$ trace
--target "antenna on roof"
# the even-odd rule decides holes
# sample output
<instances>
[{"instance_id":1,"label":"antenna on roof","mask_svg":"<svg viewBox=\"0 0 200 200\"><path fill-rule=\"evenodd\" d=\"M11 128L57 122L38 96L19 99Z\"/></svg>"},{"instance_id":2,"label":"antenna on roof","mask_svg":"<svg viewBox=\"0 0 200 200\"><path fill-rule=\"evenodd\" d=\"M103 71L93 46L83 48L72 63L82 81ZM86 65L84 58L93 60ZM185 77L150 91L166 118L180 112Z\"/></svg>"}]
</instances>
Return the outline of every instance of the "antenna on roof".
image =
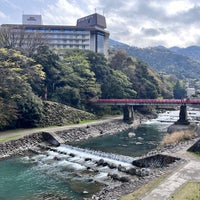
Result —
<instances>
[{"instance_id":1,"label":"antenna on roof","mask_svg":"<svg viewBox=\"0 0 200 200\"><path fill-rule=\"evenodd\" d=\"M95 12L96 14L97 10L95 7Z\"/></svg>"}]
</instances>

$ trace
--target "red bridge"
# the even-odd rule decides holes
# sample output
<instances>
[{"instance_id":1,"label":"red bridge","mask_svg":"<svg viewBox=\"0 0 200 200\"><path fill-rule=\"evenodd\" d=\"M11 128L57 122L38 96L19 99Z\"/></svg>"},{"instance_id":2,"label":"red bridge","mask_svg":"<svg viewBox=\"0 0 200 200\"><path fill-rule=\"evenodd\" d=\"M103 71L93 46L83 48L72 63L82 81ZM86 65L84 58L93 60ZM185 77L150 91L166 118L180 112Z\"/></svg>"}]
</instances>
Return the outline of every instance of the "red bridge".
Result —
<instances>
[{"instance_id":1,"label":"red bridge","mask_svg":"<svg viewBox=\"0 0 200 200\"><path fill-rule=\"evenodd\" d=\"M89 101L92 103L106 105L175 105L173 106L182 105L192 105L197 104L195 105L200 105L200 99L94 99Z\"/></svg>"},{"instance_id":2,"label":"red bridge","mask_svg":"<svg viewBox=\"0 0 200 200\"><path fill-rule=\"evenodd\" d=\"M124 121L132 122L134 117L133 114L133 106L136 105L157 105L155 106L161 105L165 105L176 106L180 105L180 109L179 120L175 123L179 124L183 124L185 125L189 124L187 117L187 110L186 106L189 105L200 105L200 99L94 99L90 100L90 102L95 104L102 105L123 105L124 107L124 115L123 117Z\"/></svg>"}]
</instances>

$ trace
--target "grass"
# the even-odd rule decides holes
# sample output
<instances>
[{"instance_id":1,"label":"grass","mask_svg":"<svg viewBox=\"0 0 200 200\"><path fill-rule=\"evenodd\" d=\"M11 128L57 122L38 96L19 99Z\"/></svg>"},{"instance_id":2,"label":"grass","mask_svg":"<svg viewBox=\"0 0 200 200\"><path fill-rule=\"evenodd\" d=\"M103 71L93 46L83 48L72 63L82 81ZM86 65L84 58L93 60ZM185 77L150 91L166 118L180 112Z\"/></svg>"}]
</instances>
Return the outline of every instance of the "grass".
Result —
<instances>
[{"instance_id":1,"label":"grass","mask_svg":"<svg viewBox=\"0 0 200 200\"><path fill-rule=\"evenodd\" d=\"M84 120L80 121L79 125L80 124L84 124L92 122L97 122L98 120L99 119L95 119L91 120Z\"/></svg>"},{"instance_id":2,"label":"grass","mask_svg":"<svg viewBox=\"0 0 200 200\"><path fill-rule=\"evenodd\" d=\"M187 152L188 156L193 156L199 159L200 159L200 152Z\"/></svg>"},{"instance_id":3,"label":"grass","mask_svg":"<svg viewBox=\"0 0 200 200\"><path fill-rule=\"evenodd\" d=\"M22 136L20 135L13 135L15 136L10 136L2 138L0 138L0 143L9 142L7 141L18 139Z\"/></svg>"},{"instance_id":4,"label":"grass","mask_svg":"<svg viewBox=\"0 0 200 200\"><path fill-rule=\"evenodd\" d=\"M141 195L142 196L149 191L150 191L162 182L168 175L167 173L166 175L164 175L158 178L143 186L137 190L127 195L122 197L120 200L137 200L141 199Z\"/></svg>"},{"instance_id":5,"label":"grass","mask_svg":"<svg viewBox=\"0 0 200 200\"><path fill-rule=\"evenodd\" d=\"M170 200L199 200L200 198L200 182L189 182L185 184L184 184L175 194L171 196Z\"/></svg>"},{"instance_id":6,"label":"grass","mask_svg":"<svg viewBox=\"0 0 200 200\"><path fill-rule=\"evenodd\" d=\"M183 131L178 131L174 132L171 134L166 135L163 139L162 143L160 144L164 145L167 145L177 143L185 140L189 140L193 138L195 136L195 132L191 130L181 130Z\"/></svg>"}]
</instances>

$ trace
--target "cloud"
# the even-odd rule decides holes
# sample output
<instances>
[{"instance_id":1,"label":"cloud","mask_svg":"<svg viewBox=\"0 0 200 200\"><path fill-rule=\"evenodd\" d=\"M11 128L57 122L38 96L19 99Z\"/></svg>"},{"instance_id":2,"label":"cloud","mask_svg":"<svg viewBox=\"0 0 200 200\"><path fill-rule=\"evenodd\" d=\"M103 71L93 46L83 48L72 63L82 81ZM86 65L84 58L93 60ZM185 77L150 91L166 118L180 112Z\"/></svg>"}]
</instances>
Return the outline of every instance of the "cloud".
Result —
<instances>
[{"instance_id":1,"label":"cloud","mask_svg":"<svg viewBox=\"0 0 200 200\"><path fill-rule=\"evenodd\" d=\"M72 25L76 25L76 19L89 15L96 11L100 14L104 14L107 21L107 28L110 33L110 38L135 46L143 47L148 46L163 45L168 47L177 45L184 47L187 45L200 45L199 41L200 13L200 2L196 0L125 0L66 0L33 0L29 1L25 0L1 0L0 13L0 22L7 23L11 22L16 22L17 19L21 18L22 11L28 14L42 14L44 24ZM7 18L8 22L4 22Z\"/></svg>"},{"instance_id":2,"label":"cloud","mask_svg":"<svg viewBox=\"0 0 200 200\"><path fill-rule=\"evenodd\" d=\"M6 19L7 17L4 13L0 11L0 19Z\"/></svg>"},{"instance_id":3,"label":"cloud","mask_svg":"<svg viewBox=\"0 0 200 200\"><path fill-rule=\"evenodd\" d=\"M152 28L142 28L141 31L144 35L151 36L156 36L160 34L160 31L156 29Z\"/></svg>"},{"instance_id":4,"label":"cloud","mask_svg":"<svg viewBox=\"0 0 200 200\"><path fill-rule=\"evenodd\" d=\"M99 3L98 2L97 0L84 0L80 1L76 0L58 0L53 4L49 4L42 12L44 17L45 24L53 24L72 25L76 25L76 21L77 19L85 16L95 12L95 5Z\"/></svg>"},{"instance_id":5,"label":"cloud","mask_svg":"<svg viewBox=\"0 0 200 200\"><path fill-rule=\"evenodd\" d=\"M198 25L200 25L200 21L198 20L200 16L200 6L198 2L194 0L135 0L132 4L130 3L134 1L127 0L121 7L123 8L117 10L119 11L114 12L115 6L110 8L110 12L108 21L110 24L110 19L115 16L115 21L120 25L121 20L126 22L126 26L120 26L120 32L122 32L121 28L125 30L129 27L128 29L133 31L127 33L125 37L114 34L117 33L117 26L112 25L111 31L115 27L116 29L113 33L111 32L111 37L118 38L121 42L125 41L129 44L142 47L158 45L173 46L177 44L183 47L190 44L195 44L199 37L198 32ZM108 26L109 29L109 23Z\"/></svg>"}]
</instances>

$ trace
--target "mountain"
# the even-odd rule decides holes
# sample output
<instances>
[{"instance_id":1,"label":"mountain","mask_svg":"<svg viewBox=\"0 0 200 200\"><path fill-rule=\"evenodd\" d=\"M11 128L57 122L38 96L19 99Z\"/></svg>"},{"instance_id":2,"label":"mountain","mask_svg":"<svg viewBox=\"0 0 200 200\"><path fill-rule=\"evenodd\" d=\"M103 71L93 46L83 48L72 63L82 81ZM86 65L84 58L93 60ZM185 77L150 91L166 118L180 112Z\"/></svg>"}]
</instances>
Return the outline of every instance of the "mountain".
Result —
<instances>
[{"instance_id":1,"label":"mountain","mask_svg":"<svg viewBox=\"0 0 200 200\"><path fill-rule=\"evenodd\" d=\"M200 61L200 47L198 46L190 46L186 48L173 47L168 50L170 50L176 53L190 57L190 58L195 60Z\"/></svg>"},{"instance_id":2,"label":"mountain","mask_svg":"<svg viewBox=\"0 0 200 200\"><path fill-rule=\"evenodd\" d=\"M199 58L200 56L200 47L189 47L184 50L178 47L174 47L170 49L166 48L162 46L145 48L140 48L134 47L115 41L111 40L110 42L109 40L109 46L111 50L125 50L128 54L137 58L147 63L153 69L157 71L157 72L175 75L177 78L182 79L188 78L193 79L197 79L199 78L200 70L200 60L194 59L198 57L198 49L199 51Z\"/></svg>"}]
</instances>

